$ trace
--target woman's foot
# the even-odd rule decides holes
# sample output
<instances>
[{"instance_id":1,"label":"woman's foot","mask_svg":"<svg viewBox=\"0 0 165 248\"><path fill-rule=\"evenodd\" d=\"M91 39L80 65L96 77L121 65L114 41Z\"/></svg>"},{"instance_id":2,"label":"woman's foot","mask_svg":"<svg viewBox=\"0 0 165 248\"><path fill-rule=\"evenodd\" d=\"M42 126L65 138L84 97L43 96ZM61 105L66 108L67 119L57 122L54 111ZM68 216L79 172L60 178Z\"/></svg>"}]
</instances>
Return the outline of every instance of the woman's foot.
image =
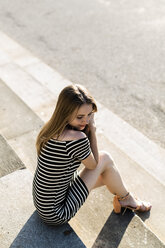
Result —
<instances>
[{"instance_id":1,"label":"woman's foot","mask_svg":"<svg viewBox=\"0 0 165 248\"><path fill-rule=\"evenodd\" d=\"M121 205L121 207L129 208L133 210L134 209L138 211L145 212L145 211L149 211L151 208L152 207L150 203L148 202L142 201L133 197L131 193L129 193L128 197L126 199L122 200L119 199L119 201Z\"/></svg>"},{"instance_id":2,"label":"woman's foot","mask_svg":"<svg viewBox=\"0 0 165 248\"><path fill-rule=\"evenodd\" d=\"M127 210L127 208L135 211L139 211L143 212L148 211L150 210L152 206L151 205L149 202L145 202L133 197L134 196L130 193L129 192L126 196L122 197L118 196L114 196L114 202L113 200L114 208L115 213L120 213L121 211L121 207L126 208Z\"/></svg>"}]
</instances>

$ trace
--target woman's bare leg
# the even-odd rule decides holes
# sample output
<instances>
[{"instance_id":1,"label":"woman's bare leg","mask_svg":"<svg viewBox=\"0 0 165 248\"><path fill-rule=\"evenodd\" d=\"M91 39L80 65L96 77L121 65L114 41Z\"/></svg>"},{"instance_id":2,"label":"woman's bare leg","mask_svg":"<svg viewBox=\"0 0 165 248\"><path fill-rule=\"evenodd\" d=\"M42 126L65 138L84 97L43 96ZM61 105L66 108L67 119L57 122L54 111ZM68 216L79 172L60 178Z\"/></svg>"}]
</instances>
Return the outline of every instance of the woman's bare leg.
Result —
<instances>
[{"instance_id":1,"label":"woman's bare leg","mask_svg":"<svg viewBox=\"0 0 165 248\"><path fill-rule=\"evenodd\" d=\"M118 170L117 169L113 160L110 155L106 152L100 152L99 155L99 160L98 164L96 168L92 170L86 169L88 168L83 169L80 175L80 176L86 185L89 191L89 193L92 189L105 185L112 194L117 195L121 197L124 197L128 192L128 190L124 184ZM135 207L137 206L137 202L131 194L130 195L126 200L122 201L121 202L122 206L131 205L129 206ZM145 206L142 206L142 209L145 210Z\"/></svg>"},{"instance_id":2,"label":"woman's bare leg","mask_svg":"<svg viewBox=\"0 0 165 248\"><path fill-rule=\"evenodd\" d=\"M92 170L88 169L85 168L81 173L80 176L85 183L89 191L89 192L93 189L101 186L106 185L108 189L112 194L116 194L121 196L125 196L128 192L114 163L113 160L107 152L100 152L99 156L99 160L98 164L96 168Z\"/></svg>"}]
</instances>

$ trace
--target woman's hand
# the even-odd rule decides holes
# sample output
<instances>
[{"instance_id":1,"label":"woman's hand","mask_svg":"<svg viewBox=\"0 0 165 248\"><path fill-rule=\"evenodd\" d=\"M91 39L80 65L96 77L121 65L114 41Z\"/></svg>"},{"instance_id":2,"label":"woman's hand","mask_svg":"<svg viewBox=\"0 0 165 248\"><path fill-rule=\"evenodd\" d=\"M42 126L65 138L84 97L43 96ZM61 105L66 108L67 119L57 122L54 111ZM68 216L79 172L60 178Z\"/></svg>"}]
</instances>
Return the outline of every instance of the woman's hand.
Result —
<instances>
[{"instance_id":1,"label":"woman's hand","mask_svg":"<svg viewBox=\"0 0 165 248\"><path fill-rule=\"evenodd\" d=\"M96 127L94 118L94 114L93 112L90 118L88 126L89 126L89 130L91 131L95 131L96 129Z\"/></svg>"},{"instance_id":2,"label":"woman's hand","mask_svg":"<svg viewBox=\"0 0 165 248\"><path fill-rule=\"evenodd\" d=\"M90 118L89 123L88 123L83 131L87 136L88 138L90 134L90 132L97 130L96 129L94 118L94 114L93 112Z\"/></svg>"}]
</instances>

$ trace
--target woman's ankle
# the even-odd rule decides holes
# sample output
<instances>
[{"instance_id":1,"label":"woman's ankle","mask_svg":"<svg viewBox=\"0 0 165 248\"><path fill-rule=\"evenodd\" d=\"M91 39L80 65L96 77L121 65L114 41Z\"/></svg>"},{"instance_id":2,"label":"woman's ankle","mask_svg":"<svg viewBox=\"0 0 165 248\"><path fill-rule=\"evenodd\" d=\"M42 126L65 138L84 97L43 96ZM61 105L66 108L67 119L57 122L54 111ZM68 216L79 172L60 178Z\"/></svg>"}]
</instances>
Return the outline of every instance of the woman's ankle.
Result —
<instances>
[{"instance_id":1,"label":"woman's ankle","mask_svg":"<svg viewBox=\"0 0 165 248\"><path fill-rule=\"evenodd\" d=\"M119 195L118 196L119 201L121 201L129 198L130 194L131 193L127 192L126 193Z\"/></svg>"}]
</instances>

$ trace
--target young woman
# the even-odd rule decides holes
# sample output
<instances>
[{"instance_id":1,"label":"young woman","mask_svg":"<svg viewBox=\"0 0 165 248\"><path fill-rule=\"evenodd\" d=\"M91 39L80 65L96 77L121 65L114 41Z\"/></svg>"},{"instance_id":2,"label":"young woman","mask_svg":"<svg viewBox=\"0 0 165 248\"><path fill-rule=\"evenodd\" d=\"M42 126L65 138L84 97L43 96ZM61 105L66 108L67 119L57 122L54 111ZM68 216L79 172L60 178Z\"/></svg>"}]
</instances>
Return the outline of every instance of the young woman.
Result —
<instances>
[{"instance_id":1,"label":"young woman","mask_svg":"<svg viewBox=\"0 0 165 248\"><path fill-rule=\"evenodd\" d=\"M92 189L105 185L111 193L115 195L113 203L115 213L120 213L122 207L138 211L149 211L151 207L150 203L145 202L135 199L131 193L129 193L121 178L121 177L110 154L103 151L98 151L97 145L96 130L94 119L94 114L97 110L96 104L93 98L83 86L79 85L70 85L63 89L59 96L55 110L51 118L43 127L38 135L36 144L38 156L38 162L33 182L33 194L34 204L40 217L45 223L56 225L68 222L76 213L85 201L88 195ZM76 172L82 161L84 168L79 176Z\"/></svg>"}]
</instances>

